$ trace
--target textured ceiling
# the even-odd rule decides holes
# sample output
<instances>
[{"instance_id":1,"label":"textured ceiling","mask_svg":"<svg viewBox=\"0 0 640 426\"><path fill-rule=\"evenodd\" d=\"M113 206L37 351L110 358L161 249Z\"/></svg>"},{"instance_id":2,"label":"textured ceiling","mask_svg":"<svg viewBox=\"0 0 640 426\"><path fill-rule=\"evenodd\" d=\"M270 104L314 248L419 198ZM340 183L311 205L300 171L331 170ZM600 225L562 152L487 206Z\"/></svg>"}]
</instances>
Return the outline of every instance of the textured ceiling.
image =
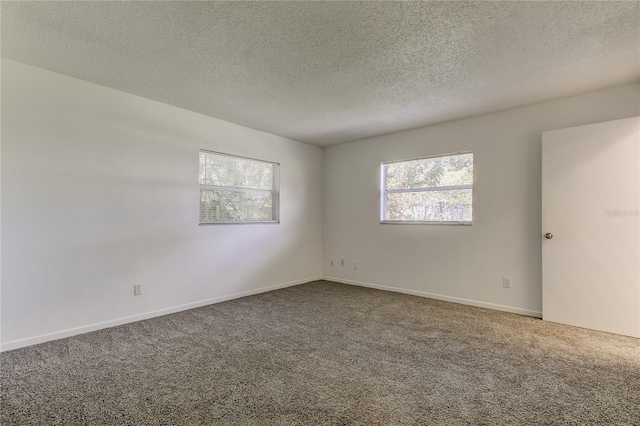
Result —
<instances>
[{"instance_id":1,"label":"textured ceiling","mask_svg":"<svg viewBox=\"0 0 640 426\"><path fill-rule=\"evenodd\" d=\"M154 2L1 2L2 56L254 128L322 146L565 96L640 79L640 2Z\"/></svg>"}]
</instances>

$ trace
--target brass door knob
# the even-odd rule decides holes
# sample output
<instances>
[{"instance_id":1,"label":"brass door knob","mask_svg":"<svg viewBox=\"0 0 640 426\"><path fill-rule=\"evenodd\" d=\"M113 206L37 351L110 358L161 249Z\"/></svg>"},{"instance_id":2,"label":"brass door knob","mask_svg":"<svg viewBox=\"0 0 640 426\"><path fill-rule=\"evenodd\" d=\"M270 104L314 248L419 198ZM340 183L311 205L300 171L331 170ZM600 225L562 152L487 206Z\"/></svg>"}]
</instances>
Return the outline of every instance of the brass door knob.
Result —
<instances>
[{"instance_id":1,"label":"brass door knob","mask_svg":"<svg viewBox=\"0 0 640 426\"><path fill-rule=\"evenodd\" d=\"M546 239L551 239L553 238L553 234L551 233L545 233L544 236Z\"/></svg>"}]
</instances>

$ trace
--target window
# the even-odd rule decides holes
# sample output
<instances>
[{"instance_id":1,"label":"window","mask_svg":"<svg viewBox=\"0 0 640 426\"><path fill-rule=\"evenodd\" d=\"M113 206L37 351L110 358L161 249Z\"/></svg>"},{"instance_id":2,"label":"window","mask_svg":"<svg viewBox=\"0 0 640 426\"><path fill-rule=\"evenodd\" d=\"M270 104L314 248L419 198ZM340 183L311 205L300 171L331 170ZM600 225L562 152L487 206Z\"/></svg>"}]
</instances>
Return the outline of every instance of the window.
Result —
<instances>
[{"instance_id":1,"label":"window","mask_svg":"<svg viewBox=\"0 0 640 426\"><path fill-rule=\"evenodd\" d=\"M473 158L473 153L467 152L399 161L384 162L381 166L381 223L420 223L471 224L472 220Z\"/></svg>"},{"instance_id":2,"label":"window","mask_svg":"<svg viewBox=\"0 0 640 426\"><path fill-rule=\"evenodd\" d=\"M258 160L201 150L199 156L200 210L200 224L239 223L251 223L278 222L279 210L279 164Z\"/></svg>"}]
</instances>

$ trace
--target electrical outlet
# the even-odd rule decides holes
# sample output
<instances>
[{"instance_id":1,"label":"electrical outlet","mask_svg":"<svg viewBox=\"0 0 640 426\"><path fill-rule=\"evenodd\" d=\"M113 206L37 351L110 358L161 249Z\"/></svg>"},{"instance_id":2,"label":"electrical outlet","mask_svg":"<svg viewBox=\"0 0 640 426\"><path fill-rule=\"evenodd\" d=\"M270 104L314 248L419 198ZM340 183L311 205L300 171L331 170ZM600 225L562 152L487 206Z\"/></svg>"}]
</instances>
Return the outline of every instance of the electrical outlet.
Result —
<instances>
[{"instance_id":1,"label":"electrical outlet","mask_svg":"<svg viewBox=\"0 0 640 426\"><path fill-rule=\"evenodd\" d=\"M344 259L341 259L340 262L340 266L345 266L345 262Z\"/></svg>"},{"instance_id":2,"label":"electrical outlet","mask_svg":"<svg viewBox=\"0 0 640 426\"><path fill-rule=\"evenodd\" d=\"M142 286L141 284L137 284L135 285L134 286L134 295L137 296L142 294Z\"/></svg>"},{"instance_id":3,"label":"electrical outlet","mask_svg":"<svg viewBox=\"0 0 640 426\"><path fill-rule=\"evenodd\" d=\"M511 286L512 278L508 276L504 276L503 279L503 287L507 288L511 288Z\"/></svg>"},{"instance_id":4,"label":"electrical outlet","mask_svg":"<svg viewBox=\"0 0 640 426\"><path fill-rule=\"evenodd\" d=\"M330 266L332 266L333 268L334 264L334 260L332 259L330 259Z\"/></svg>"},{"instance_id":5,"label":"electrical outlet","mask_svg":"<svg viewBox=\"0 0 640 426\"><path fill-rule=\"evenodd\" d=\"M358 270L358 262L353 262L353 268L354 270Z\"/></svg>"}]
</instances>

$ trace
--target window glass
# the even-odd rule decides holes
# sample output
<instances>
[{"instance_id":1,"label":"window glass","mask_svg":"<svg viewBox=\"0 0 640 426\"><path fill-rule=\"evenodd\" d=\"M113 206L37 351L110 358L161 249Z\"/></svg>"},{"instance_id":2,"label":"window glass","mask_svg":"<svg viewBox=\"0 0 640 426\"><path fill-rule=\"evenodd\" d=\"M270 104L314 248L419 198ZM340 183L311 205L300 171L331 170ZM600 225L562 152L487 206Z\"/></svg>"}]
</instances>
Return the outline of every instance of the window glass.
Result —
<instances>
[{"instance_id":1,"label":"window glass","mask_svg":"<svg viewBox=\"0 0 640 426\"><path fill-rule=\"evenodd\" d=\"M278 177L279 165L275 163L207 151L200 151L200 171L199 175L200 191L200 224L225 223L278 222Z\"/></svg>"},{"instance_id":2,"label":"window glass","mask_svg":"<svg viewBox=\"0 0 640 426\"><path fill-rule=\"evenodd\" d=\"M428 157L403 161L386 162L382 164L381 222L450 223L470 224L472 220L473 158L473 153L461 153L434 157Z\"/></svg>"}]
</instances>

